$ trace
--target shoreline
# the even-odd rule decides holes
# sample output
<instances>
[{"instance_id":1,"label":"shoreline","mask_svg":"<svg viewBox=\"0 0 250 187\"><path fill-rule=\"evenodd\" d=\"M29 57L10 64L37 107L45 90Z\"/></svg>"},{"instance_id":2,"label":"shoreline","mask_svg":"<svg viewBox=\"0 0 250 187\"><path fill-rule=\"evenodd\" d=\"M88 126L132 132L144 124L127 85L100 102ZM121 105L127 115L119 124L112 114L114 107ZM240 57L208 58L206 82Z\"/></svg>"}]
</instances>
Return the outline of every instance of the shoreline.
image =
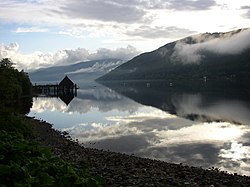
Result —
<instances>
[{"instance_id":1,"label":"shoreline","mask_svg":"<svg viewBox=\"0 0 250 187\"><path fill-rule=\"evenodd\" d=\"M72 164L78 167L87 163L90 175L96 175L103 176L106 180L106 186L183 186L250 186L250 176L244 176L236 174L230 174L215 168L211 170L180 164L169 163L162 161L128 155L121 153L112 152L90 148L86 148L71 139L67 133L61 132L52 128L53 125L42 120L42 121L26 116L25 118L33 128L35 139L41 146L50 147L55 155L58 156Z\"/></svg>"}]
</instances>

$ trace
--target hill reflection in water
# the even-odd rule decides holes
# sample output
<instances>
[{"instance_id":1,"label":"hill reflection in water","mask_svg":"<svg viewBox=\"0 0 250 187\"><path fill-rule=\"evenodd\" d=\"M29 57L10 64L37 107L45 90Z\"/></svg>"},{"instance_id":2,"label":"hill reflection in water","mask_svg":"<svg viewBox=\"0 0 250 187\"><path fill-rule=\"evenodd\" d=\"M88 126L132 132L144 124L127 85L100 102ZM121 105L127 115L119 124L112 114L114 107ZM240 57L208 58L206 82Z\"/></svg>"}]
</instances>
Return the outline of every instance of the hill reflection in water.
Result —
<instances>
[{"instance_id":1,"label":"hill reflection in water","mask_svg":"<svg viewBox=\"0 0 250 187\"><path fill-rule=\"evenodd\" d=\"M209 122L212 121L229 121L246 124L250 124L250 117L249 113L250 105L250 88L243 87L231 84L220 84L212 83L192 84L192 87L187 85L191 83L181 84L171 84L173 83L155 81L151 82L135 82L104 82L104 85L129 98L141 104L148 106L152 106L169 113L195 121L200 120Z\"/></svg>"},{"instance_id":2,"label":"hill reflection in water","mask_svg":"<svg viewBox=\"0 0 250 187\"><path fill-rule=\"evenodd\" d=\"M37 99L34 103L29 115L44 119L54 124L54 128L68 131L72 137L79 140L84 146L132 154L143 157L158 159L170 162L181 163L208 168L209 167L217 167L230 172L234 172L250 175L250 148L249 144L250 140L250 108L248 94L248 89L236 90L232 88L222 88L214 86L210 87L205 85L191 88L180 87L177 85L170 86L169 83L159 82L151 82L150 84L142 82L130 82L128 83L116 83L101 85L94 83L90 86L82 87L78 91L78 96L67 106L63 105L59 100L54 100L43 98Z\"/></svg>"}]
</instances>

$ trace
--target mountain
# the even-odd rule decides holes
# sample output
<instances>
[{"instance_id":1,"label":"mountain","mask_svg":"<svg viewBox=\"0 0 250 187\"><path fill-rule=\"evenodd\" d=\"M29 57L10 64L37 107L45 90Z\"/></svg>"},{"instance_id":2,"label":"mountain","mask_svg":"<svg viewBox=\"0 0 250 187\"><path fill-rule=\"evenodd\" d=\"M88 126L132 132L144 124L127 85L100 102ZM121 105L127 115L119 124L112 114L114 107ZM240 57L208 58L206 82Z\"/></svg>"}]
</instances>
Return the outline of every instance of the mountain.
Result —
<instances>
[{"instance_id":1,"label":"mountain","mask_svg":"<svg viewBox=\"0 0 250 187\"><path fill-rule=\"evenodd\" d=\"M170 81L187 80L222 80L246 80L250 82L249 71L250 73L250 29L241 29L224 33L206 33L187 37L177 41L169 43L151 52L144 53L121 65L112 71L97 79L97 81L128 80L166 80Z\"/></svg>"},{"instance_id":2,"label":"mountain","mask_svg":"<svg viewBox=\"0 0 250 187\"><path fill-rule=\"evenodd\" d=\"M57 82L61 81L64 76L67 75L74 81L77 80L86 81L91 80L95 80L96 78L101 76L107 73L116 67L124 63L124 61L117 59L105 59L101 60L97 60L91 61L81 62L74 64L62 66L57 66L45 68L42 68L28 73L30 78L33 83L42 82L50 83L53 82Z\"/></svg>"}]
</instances>

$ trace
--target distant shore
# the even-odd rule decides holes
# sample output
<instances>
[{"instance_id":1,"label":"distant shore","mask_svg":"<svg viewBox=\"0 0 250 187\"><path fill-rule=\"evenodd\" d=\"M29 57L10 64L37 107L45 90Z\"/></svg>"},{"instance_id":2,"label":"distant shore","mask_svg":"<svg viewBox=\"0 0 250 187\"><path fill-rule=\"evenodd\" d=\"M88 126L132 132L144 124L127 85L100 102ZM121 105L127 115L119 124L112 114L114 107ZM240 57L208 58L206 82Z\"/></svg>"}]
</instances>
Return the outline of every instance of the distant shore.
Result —
<instances>
[{"instance_id":1,"label":"distant shore","mask_svg":"<svg viewBox=\"0 0 250 187\"><path fill-rule=\"evenodd\" d=\"M235 187L240 186L250 186L250 176L243 176L236 174L230 174L217 170L218 169L207 170L200 168L187 166L180 164L174 164L161 161L137 157L124 154L94 149L86 148L83 147L69 137L67 133L63 133L52 128L52 125L44 121L37 120L30 117L26 117L32 126L36 140L43 146L50 147L54 154L75 165L80 167L82 164L87 163L91 175L96 175L103 176L106 180L106 186L139 186L143 187L152 186L217 186L231 186Z\"/></svg>"}]
</instances>

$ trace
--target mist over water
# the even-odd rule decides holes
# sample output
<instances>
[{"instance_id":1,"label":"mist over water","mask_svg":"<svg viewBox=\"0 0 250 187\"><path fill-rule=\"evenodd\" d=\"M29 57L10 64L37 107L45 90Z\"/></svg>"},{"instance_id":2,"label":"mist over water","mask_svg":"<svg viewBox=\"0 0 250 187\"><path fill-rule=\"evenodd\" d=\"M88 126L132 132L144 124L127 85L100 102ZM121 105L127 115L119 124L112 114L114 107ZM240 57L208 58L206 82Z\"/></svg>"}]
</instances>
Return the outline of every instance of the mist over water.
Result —
<instances>
[{"instance_id":1,"label":"mist over water","mask_svg":"<svg viewBox=\"0 0 250 187\"><path fill-rule=\"evenodd\" d=\"M76 97L67 105L59 98L38 98L34 99L34 103L29 116L34 116L37 118L41 118L53 124L55 129L69 132L71 136L79 141L83 146L131 154L138 156L162 160L169 162L182 163L194 166L200 166L205 168L216 167L229 172L250 175L250 119L249 115L250 111L250 101L248 97L249 90L233 87L223 88L205 85L190 88L176 85L170 85L164 82L126 82L108 84L102 85L95 82L81 85Z\"/></svg>"}]
</instances>

